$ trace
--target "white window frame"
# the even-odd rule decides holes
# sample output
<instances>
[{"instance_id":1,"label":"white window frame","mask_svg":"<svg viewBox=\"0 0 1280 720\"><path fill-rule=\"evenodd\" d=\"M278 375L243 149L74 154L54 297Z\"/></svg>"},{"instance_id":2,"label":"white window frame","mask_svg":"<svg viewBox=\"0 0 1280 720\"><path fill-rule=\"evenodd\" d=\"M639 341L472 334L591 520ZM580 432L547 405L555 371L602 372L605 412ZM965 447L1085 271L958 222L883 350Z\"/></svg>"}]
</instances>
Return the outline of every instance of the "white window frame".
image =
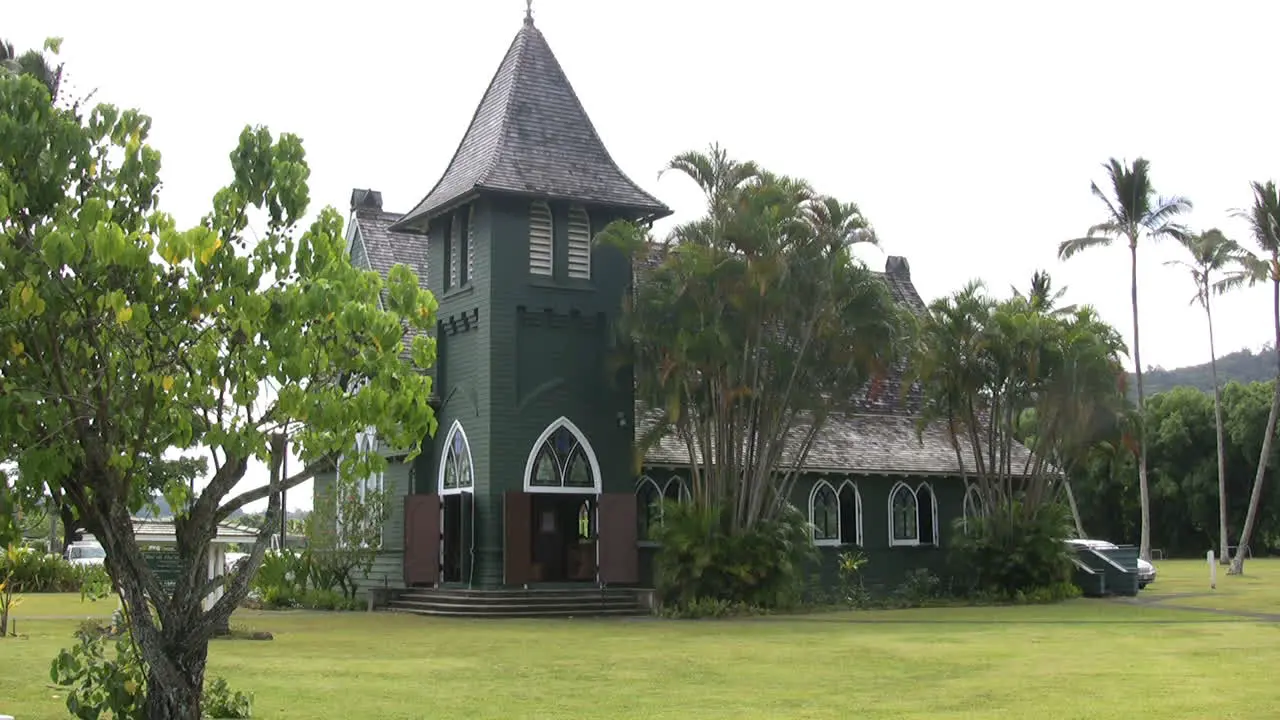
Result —
<instances>
[{"instance_id":1,"label":"white window frame","mask_svg":"<svg viewBox=\"0 0 1280 720\"><path fill-rule=\"evenodd\" d=\"M837 506L839 507L842 495L846 487L851 488L853 492L855 520L855 545L863 548L863 511L860 490L856 482L847 479L836 488L837 494ZM840 533L841 545L849 545L843 542L843 515L841 512L840 523Z\"/></svg>"},{"instance_id":2,"label":"white window frame","mask_svg":"<svg viewBox=\"0 0 1280 720\"><path fill-rule=\"evenodd\" d=\"M820 479L812 486L808 501L808 515L811 539L816 546L840 546L841 524L839 494L834 486L824 479ZM835 538L818 538L816 534L818 529L816 522L816 499L823 488L830 490L835 501L836 517Z\"/></svg>"},{"instance_id":3,"label":"white window frame","mask_svg":"<svg viewBox=\"0 0 1280 720\"><path fill-rule=\"evenodd\" d=\"M966 535L970 532L970 521L979 519L982 515L981 509L982 505L981 498L976 484L969 482L966 486L962 507L962 528Z\"/></svg>"},{"instance_id":4,"label":"white window frame","mask_svg":"<svg viewBox=\"0 0 1280 720\"><path fill-rule=\"evenodd\" d=\"M474 493L475 475L475 469L474 460L466 433L460 421L455 420L452 424L445 440L438 468L437 491L440 496L468 493ZM470 468L472 485L463 487L451 488L445 488L445 478L448 461L455 436L461 436L465 453L466 461Z\"/></svg>"},{"instance_id":5,"label":"white window frame","mask_svg":"<svg viewBox=\"0 0 1280 720\"><path fill-rule=\"evenodd\" d=\"M636 483L635 492L637 504L641 497L641 491L647 487L652 489L656 494L659 501L657 520L657 524L661 526L664 521L663 515L664 511L663 503L665 499L663 489L649 474L642 474ZM638 545L648 547L655 547L660 544L651 538L638 538ZM637 511L641 510L637 505Z\"/></svg>"},{"instance_id":6,"label":"white window frame","mask_svg":"<svg viewBox=\"0 0 1280 720\"><path fill-rule=\"evenodd\" d=\"M918 543L923 546L936 547L941 547L939 531L940 527L938 515L938 505L936 493L930 482L924 481L919 484L916 489L917 505L917 530L919 531L920 524L919 514L920 508L919 501L921 493L927 491L930 500L931 516L932 543Z\"/></svg>"},{"instance_id":7,"label":"white window frame","mask_svg":"<svg viewBox=\"0 0 1280 720\"><path fill-rule=\"evenodd\" d=\"M920 546L919 499L915 490L904 482L899 481L890 489L887 506L889 525L888 529L889 543L891 547L906 546ZM894 509L894 501L900 491L908 493L912 499L916 516L915 537L899 539L895 536L894 527L895 516Z\"/></svg>"},{"instance_id":8,"label":"white window frame","mask_svg":"<svg viewBox=\"0 0 1280 720\"><path fill-rule=\"evenodd\" d=\"M667 498L667 493L673 483L678 487L676 498L678 502L684 504L690 503L692 499L691 492L685 479L679 475L672 475L661 488L661 496L665 501Z\"/></svg>"},{"instance_id":9,"label":"white window frame","mask_svg":"<svg viewBox=\"0 0 1280 720\"><path fill-rule=\"evenodd\" d=\"M891 490L888 497L888 514L889 526L888 530L890 546L912 546L940 547L937 495L929 481L922 482L915 488L902 481L898 481ZM916 535L914 539L895 539L893 524L894 520L893 503L894 499L901 490L910 494L914 501L916 514ZM930 501L932 542L924 542L920 541L921 519L920 513L921 507L921 492L926 492Z\"/></svg>"},{"instance_id":10,"label":"white window frame","mask_svg":"<svg viewBox=\"0 0 1280 720\"><path fill-rule=\"evenodd\" d=\"M347 542L342 513L343 504L341 494L343 486L343 479L341 468L344 457L340 460L335 476L335 519L339 545L345 546ZM385 470L356 479L357 496L362 504L366 501L367 493L371 490L381 493L385 491ZM371 426L357 435L355 444L356 452L376 452L378 448L378 440L376 430ZM379 527L377 548L381 548L385 535L385 522Z\"/></svg>"},{"instance_id":11,"label":"white window frame","mask_svg":"<svg viewBox=\"0 0 1280 720\"><path fill-rule=\"evenodd\" d=\"M524 472L523 488L525 492L549 494L600 494L602 490L602 482L598 459L588 438L575 424L566 417L562 416L548 425L533 444L528 455ZM563 486L545 486L532 484L533 474L538 456L545 442L560 428L565 428L574 436L587 460L592 474L593 485L589 487Z\"/></svg>"}]
</instances>

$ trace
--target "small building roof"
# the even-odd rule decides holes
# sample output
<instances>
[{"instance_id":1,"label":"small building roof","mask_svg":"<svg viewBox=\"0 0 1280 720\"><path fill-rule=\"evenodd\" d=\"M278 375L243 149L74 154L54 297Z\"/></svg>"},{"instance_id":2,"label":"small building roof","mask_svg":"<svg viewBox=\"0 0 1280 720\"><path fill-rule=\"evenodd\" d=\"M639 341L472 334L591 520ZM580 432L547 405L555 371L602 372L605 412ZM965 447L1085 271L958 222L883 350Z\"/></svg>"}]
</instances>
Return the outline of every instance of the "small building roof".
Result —
<instances>
[{"instance_id":1,"label":"small building roof","mask_svg":"<svg viewBox=\"0 0 1280 720\"><path fill-rule=\"evenodd\" d=\"M176 535L173 518L154 519L150 518L133 518L134 535L139 545L176 543ZM228 522L218 524L216 537L211 542L215 544L252 543L256 541L258 530Z\"/></svg>"},{"instance_id":2,"label":"small building roof","mask_svg":"<svg viewBox=\"0 0 1280 720\"><path fill-rule=\"evenodd\" d=\"M478 191L492 191L576 201L585 204L630 209L640 216L661 217L672 214L668 207L635 184L613 161L547 42L528 15L494 75L447 169L430 192L391 227L395 230L405 229L453 207Z\"/></svg>"}]
</instances>

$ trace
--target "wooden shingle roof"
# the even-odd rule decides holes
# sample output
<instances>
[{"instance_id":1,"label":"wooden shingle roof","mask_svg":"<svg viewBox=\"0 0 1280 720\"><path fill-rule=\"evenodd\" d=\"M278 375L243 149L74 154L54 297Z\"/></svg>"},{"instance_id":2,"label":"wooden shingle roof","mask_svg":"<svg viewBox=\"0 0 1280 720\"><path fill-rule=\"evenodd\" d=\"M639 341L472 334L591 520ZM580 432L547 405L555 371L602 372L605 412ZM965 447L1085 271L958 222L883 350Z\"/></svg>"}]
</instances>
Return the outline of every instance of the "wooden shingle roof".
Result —
<instances>
[{"instance_id":1,"label":"wooden shingle roof","mask_svg":"<svg viewBox=\"0 0 1280 720\"><path fill-rule=\"evenodd\" d=\"M541 32L527 18L497 70L445 172L433 189L392 227L399 231L449 209L477 191L487 190L567 200L633 210L639 216L662 217L672 213L664 204L637 186L613 161Z\"/></svg>"},{"instance_id":2,"label":"wooden shingle roof","mask_svg":"<svg viewBox=\"0 0 1280 720\"><path fill-rule=\"evenodd\" d=\"M416 273L420 289L428 289L428 237L423 234L398 232L391 229L402 214L382 210L381 195L377 191L357 189L352 194L350 241L352 262L379 273L385 281L391 268L397 264L404 264ZM404 357L409 358L409 348L419 331L406 324L403 340L405 347ZM383 300L385 304L386 297L384 289Z\"/></svg>"}]
</instances>

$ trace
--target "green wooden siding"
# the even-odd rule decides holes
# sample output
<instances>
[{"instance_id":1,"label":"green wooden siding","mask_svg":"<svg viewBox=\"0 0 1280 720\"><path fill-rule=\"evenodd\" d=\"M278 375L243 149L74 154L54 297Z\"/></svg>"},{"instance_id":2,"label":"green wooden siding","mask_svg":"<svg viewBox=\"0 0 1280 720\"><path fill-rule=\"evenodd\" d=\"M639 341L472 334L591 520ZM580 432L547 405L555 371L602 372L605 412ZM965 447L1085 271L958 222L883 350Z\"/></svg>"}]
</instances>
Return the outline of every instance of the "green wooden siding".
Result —
<instances>
[{"instance_id":1,"label":"green wooden siding","mask_svg":"<svg viewBox=\"0 0 1280 720\"><path fill-rule=\"evenodd\" d=\"M362 598L369 587L403 588L404 506L404 496L410 491L413 465L393 459L384 473L384 491L388 494L389 514L382 533L382 550L378 553L368 574L357 573L357 581ZM332 491L336 480L335 473L330 472L317 475L314 481L316 494Z\"/></svg>"},{"instance_id":2,"label":"green wooden siding","mask_svg":"<svg viewBox=\"0 0 1280 720\"><path fill-rule=\"evenodd\" d=\"M838 490L847 479L857 484L862 503L862 545L824 546L818 548L819 564L811 570L810 587L833 590L838 587L838 566L840 552L860 548L869 558L862 574L868 589L887 593L900 585L910 570L923 567L942 577L945 570L946 550L954 533L953 524L963 513L964 484L960 478L935 477L929 478L823 475L803 475L795 484L791 497L792 504L808 517L810 494L818 480L824 480ZM892 546L890 542L889 494L900 480L915 488L926 481L937 496L939 546ZM641 584L651 585L653 581L653 563L658 549L651 547L641 547ZM662 487L670 477L688 477L687 471L649 468L645 472Z\"/></svg>"}]
</instances>

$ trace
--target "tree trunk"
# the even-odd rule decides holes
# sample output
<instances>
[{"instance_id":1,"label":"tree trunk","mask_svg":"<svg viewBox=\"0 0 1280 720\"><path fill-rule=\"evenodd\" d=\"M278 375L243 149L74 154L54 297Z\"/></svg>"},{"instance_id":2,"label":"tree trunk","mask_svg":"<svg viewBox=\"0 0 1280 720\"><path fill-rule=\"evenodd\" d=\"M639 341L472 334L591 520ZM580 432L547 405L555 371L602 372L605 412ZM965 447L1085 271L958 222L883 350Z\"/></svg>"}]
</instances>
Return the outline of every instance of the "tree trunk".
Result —
<instances>
[{"instance_id":1,"label":"tree trunk","mask_svg":"<svg viewBox=\"0 0 1280 720\"><path fill-rule=\"evenodd\" d=\"M1141 518L1140 539L1140 556L1149 562L1151 558L1150 527L1150 503L1147 461L1147 440L1145 436L1145 397L1143 383L1143 370L1140 352L1137 257L1137 236L1130 238L1131 264L1131 296L1133 327L1133 355L1135 364L1138 405L1139 479Z\"/></svg>"},{"instance_id":2,"label":"tree trunk","mask_svg":"<svg viewBox=\"0 0 1280 720\"><path fill-rule=\"evenodd\" d=\"M1220 385L1216 365L1216 354L1213 323L1206 275L1205 286L1202 290L1209 332L1209 342L1211 354L1211 373L1213 388L1217 451L1220 532L1219 537L1219 561L1225 565L1229 560L1228 548L1229 544L1228 515L1228 507L1226 493L1226 461Z\"/></svg>"},{"instance_id":3,"label":"tree trunk","mask_svg":"<svg viewBox=\"0 0 1280 720\"><path fill-rule=\"evenodd\" d=\"M63 549L69 546L74 540L74 534L76 527L76 516L72 507L64 501L59 507L58 513L63 526Z\"/></svg>"},{"instance_id":4,"label":"tree trunk","mask_svg":"<svg viewBox=\"0 0 1280 720\"><path fill-rule=\"evenodd\" d=\"M50 504L49 517L50 523L47 544L48 552L60 554L66 549L58 547L57 527L58 525L58 510L57 503L55 502Z\"/></svg>"},{"instance_id":5,"label":"tree trunk","mask_svg":"<svg viewBox=\"0 0 1280 720\"><path fill-rule=\"evenodd\" d=\"M1244 555L1250 542L1261 498L1263 484L1270 457L1272 442L1275 432L1278 414L1280 414L1280 276L1273 275L1273 317L1276 342L1274 349L1277 361L1277 372L1273 390L1273 399L1269 414L1249 504L1239 543L1227 573L1232 575L1243 574ZM1275 271L1275 259L1273 258L1273 274Z\"/></svg>"},{"instance_id":6,"label":"tree trunk","mask_svg":"<svg viewBox=\"0 0 1280 720\"><path fill-rule=\"evenodd\" d=\"M208 642L183 641L193 634L185 629L175 631L165 628L162 636L161 645L150 652L143 651L148 663L146 710L149 720L200 720L200 709L207 658ZM165 659L161 662L156 662L157 655Z\"/></svg>"},{"instance_id":7,"label":"tree trunk","mask_svg":"<svg viewBox=\"0 0 1280 720\"><path fill-rule=\"evenodd\" d=\"M1082 539L1087 537L1084 531L1081 518L1071 485L1069 478L1064 477L1063 486L1076 527L1077 537Z\"/></svg>"}]
</instances>

